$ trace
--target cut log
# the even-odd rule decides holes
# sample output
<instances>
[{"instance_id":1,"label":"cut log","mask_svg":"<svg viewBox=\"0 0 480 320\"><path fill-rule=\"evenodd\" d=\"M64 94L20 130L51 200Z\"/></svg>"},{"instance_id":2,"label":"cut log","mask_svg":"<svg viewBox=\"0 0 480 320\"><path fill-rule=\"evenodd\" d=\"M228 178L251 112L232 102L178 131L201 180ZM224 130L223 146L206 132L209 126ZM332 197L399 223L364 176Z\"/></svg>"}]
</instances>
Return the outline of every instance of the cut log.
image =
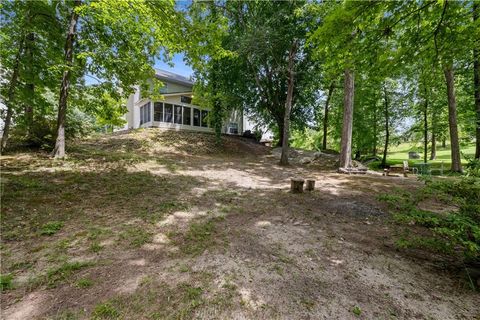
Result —
<instances>
[{"instance_id":1,"label":"cut log","mask_svg":"<svg viewBox=\"0 0 480 320\"><path fill-rule=\"evenodd\" d=\"M306 180L306 185L305 189L308 191L313 191L315 188L315 180L309 179Z\"/></svg>"},{"instance_id":2,"label":"cut log","mask_svg":"<svg viewBox=\"0 0 480 320\"><path fill-rule=\"evenodd\" d=\"M304 179L294 178L292 178L291 181L291 192L294 193L302 193L303 191Z\"/></svg>"}]
</instances>

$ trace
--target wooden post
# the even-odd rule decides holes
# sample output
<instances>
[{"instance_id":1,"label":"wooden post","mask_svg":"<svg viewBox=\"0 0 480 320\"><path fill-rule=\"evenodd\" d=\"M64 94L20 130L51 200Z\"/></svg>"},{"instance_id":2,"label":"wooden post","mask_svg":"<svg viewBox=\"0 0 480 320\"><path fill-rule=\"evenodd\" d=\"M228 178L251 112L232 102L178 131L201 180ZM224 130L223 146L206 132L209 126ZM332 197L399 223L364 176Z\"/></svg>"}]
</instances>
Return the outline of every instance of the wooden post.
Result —
<instances>
[{"instance_id":1,"label":"wooden post","mask_svg":"<svg viewBox=\"0 0 480 320\"><path fill-rule=\"evenodd\" d=\"M305 190L309 191L313 191L315 188L315 180L311 179L307 179L306 182L306 186Z\"/></svg>"},{"instance_id":2,"label":"wooden post","mask_svg":"<svg viewBox=\"0 0 480 320\"><path fill-rule=\"evenodd\" d=\"M304 179L296 178L292 178L291 181L291 192L294 193L302 193L303 191Z\"/></svg>"}]
</instances>

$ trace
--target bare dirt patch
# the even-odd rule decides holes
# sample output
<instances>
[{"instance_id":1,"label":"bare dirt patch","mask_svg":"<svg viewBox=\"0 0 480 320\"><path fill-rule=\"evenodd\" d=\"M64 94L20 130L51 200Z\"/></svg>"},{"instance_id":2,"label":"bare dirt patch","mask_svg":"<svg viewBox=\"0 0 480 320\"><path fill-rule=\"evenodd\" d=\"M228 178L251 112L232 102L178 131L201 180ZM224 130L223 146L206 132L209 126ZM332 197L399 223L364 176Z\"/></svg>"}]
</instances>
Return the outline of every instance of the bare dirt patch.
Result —
<instances>
[{"instance_id":1,"label":"bare dirt patch","mask_svg":"<svg viewBox=\"0 0 480 320\"><path fill-rule=\"evenodd\" d=\"M350 176L311 166L279 167L265 147L243 139L227 138L222 146L216 145L212 135L154 130L150 129L112 136L104 136L74 144L66 162L52 162L44 154L25 153L2 156L2 274L13 274L13 289L2 292L2 319L86 318L161 319L355 319L474 319L480 317L480 295L466 286L454 263L448 258L430 252L398 249L395 244L399 230L391 220L384 204L376 201L379 194L400 188L414 190L421 184L413 178L393 178L374 175ZM288 193L289 179L293 175L317 179L317 190L296 195ZM61 222L59 229L50 235L42 235L41 229L51 221Z\"/></svg>"}]
</instances>

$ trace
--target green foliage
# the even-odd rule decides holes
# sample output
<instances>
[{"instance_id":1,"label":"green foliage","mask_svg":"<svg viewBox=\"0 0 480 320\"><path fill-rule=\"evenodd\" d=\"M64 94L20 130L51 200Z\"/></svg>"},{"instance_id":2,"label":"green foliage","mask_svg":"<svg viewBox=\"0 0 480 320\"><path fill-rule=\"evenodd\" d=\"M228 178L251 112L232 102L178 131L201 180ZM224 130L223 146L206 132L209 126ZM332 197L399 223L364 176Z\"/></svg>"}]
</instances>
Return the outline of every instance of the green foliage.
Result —
<instances>
[{"instance_id":1,"label":"green foliage","mask_svg":"<svg viewBox=\"0 0 480 320\"><path fill-rule=\"evenodd\" d=\"M40 234L50 236L55 234L63 227L64 223L59 221L52 221L43 225L40 230Z\"/></svg>"},{"instance_id":2,"label":"green foliage","mask_svg":"<svg viewBox=\"0 0 480 320\"><path fill-rule=\"evenodd\" d=\"M13 278L13 275L9 274L0 274L0 291L2 292L8 290L13 289L13 286L12 282Z\"/></svg>"},{"instance_id":3,"label":"green foliage","mask_svg":"<svg viewBox=\"0 0 480 320\"><path fill-rule=\"evenodd\" d=\"M478 178L464 177L429 181L420 191L413 194L408 192L392 194L386 194L379 196L379 200L387 202L394 211L396 220L406 224L416 224L424 227L431 231L430 236L422 237L410 237L399 242L401 246L413 245L417 246L421 245L452 253L459 248L467 258L480 258L480 182ZM458 210L439 213L427 210L418 209L417 205L424 199L430 199L445 204L458 206Z\"/></svg>"},{"instance_id":4,"label":"green foliage","mask_svg":"<svg viewBox=\"0 0 480 320\"><path fill-rule=\"evenodd\" d=\"M480 158L476 159L474 157L470 157L464 154L463 153L464 158L468 161L467 165L465 167L465 172L466 176L480 178Z\"/></svg>"}]
</instances>

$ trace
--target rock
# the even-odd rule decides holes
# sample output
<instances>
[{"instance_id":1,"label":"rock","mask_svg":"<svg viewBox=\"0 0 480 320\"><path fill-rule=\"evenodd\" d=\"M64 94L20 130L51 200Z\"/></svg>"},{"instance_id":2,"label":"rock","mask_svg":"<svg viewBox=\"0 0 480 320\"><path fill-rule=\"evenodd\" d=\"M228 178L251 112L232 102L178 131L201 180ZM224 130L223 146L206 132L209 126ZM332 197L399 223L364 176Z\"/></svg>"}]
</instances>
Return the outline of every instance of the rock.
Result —
<instances>
[{"instance_id":1,"label":"rock","mask_svg":"<svg viewBox=\"0 0 480 320\"><path fill-rule=\"evenodd\" d=\"M314 159L307 157L303 157L305 158L301 158L299 161L299 163L303 164L307 164L311 163Z\"/></svg>"}]
</instances>

